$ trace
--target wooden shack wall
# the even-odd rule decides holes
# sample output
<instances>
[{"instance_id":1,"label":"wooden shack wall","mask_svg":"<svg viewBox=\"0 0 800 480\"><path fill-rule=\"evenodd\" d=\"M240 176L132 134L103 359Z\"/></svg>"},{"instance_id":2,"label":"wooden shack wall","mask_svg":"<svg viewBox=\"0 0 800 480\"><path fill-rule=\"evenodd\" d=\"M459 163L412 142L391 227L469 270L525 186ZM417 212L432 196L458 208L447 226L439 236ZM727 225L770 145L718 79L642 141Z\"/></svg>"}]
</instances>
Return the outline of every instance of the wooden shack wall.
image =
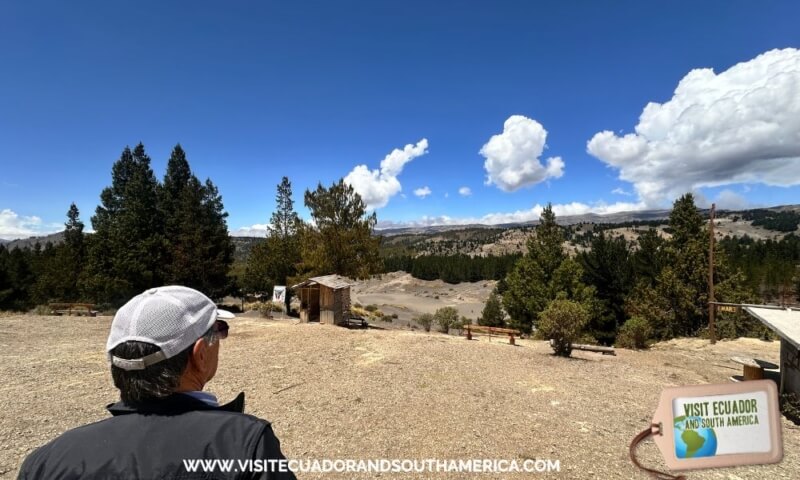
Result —
<instances>
[{"instance_id":1,"label":"wooden shack wall","mask_svg":"<svg viewBox=\"0 0 800 480\"><path fill-rule=\"evenodd\" d=\"M784 339L781 339L780 358L781 356L781 370L783 370L783 389L784 393L793 393L800 394L800 370L797 369L798 349Z\"/></svg>"}]
</instances>

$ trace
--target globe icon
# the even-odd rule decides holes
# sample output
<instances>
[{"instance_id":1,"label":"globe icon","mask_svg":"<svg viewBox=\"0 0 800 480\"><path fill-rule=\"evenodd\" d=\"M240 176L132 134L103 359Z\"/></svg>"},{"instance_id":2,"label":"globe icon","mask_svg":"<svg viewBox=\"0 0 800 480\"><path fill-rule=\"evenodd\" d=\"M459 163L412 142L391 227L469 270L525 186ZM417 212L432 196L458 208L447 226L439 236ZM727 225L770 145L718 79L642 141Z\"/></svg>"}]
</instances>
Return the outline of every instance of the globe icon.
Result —
<instances>
[{"instance_id":1,"label":"globe icon","mask_svg":"<svg viewBox=\"0 0 800 480\"><path fill-rule=\"evenodd\" d=\"M687 421L691 425L701 425L701 417L691 417L681 416L674 419L674 440L677 458L692 458L714 456L717 449L717 438L713 428L697 428L687 427Z\"/></svg>"}]
</instances>

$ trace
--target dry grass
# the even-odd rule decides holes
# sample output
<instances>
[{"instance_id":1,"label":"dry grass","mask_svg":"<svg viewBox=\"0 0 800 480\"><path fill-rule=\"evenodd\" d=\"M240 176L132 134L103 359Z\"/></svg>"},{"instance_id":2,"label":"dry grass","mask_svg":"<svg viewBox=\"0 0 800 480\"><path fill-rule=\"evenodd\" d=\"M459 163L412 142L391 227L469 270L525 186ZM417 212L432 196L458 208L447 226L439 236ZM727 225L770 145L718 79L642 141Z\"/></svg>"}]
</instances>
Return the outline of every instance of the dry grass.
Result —
<instances>
[{"instance_id":1,"label":"dry grass","mask_svg":"<svg viewBox=\"0 0 800 480\"><path fill-rule=\"evenodd\" d=\"M633 468L626 455L630 439L648 424L662 388L671 385L726 382L733 365L728 359L733 352L776 361L779 345L752 340L721 342L712 347L700 340L678 340L644 352L620 350L615 358L578 351L573 359L554 358L545 342L521 340L516 348L497 338L468 342L462 337L403 331L358 330L240 317L231 321L231 335L223 344L219 373L208 387L225 402L242 390L248 394L246 411L271 420L287 455L296 458L509 458L548 458L561 460L562 472L548 478L646 478ZM110 318L12 316L0 318L0 410L0 476L13 477L26 453L68 429L107 417L104 406L116 399L103 351ZM691 473L691 479L730 479L797 478L800 456L800 430L784 420L785 459L781 464ZM662 465L656 449L650 442L640 449L640 456L647 465ZM434 478L460 478L452 474ZM308 474L301 478L322 478ZM431 478L407 476L393 478Z\"/></svg>"}]
</instances>

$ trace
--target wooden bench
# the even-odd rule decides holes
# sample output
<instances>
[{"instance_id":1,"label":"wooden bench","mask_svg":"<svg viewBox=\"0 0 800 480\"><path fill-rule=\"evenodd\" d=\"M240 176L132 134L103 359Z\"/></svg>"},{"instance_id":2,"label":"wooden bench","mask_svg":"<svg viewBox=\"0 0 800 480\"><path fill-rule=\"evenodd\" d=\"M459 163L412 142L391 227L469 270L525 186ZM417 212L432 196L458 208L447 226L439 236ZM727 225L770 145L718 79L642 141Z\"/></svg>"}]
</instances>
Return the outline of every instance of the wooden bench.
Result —
<instances>
[{"instance_id":1,"label":"wooden bench","mask_svg":"<svg viewBox=\"0 0 800 480\"><path fill-rule=\"evenodd\" d=\"M609 355L616 356L614 347L610 347L594 345L582 344L577 344L573 343L570 347L574 350L589 351L589 352L600 353L603 355ZM550 345L553 346L554 344L554 340L550 339Z\"/></svg>"},{"instance_id":2,"label":"wooden bench","mask_svg":"<svg viewBox=\"0 0 800 480\"><path fill-rule=\"evenodd\" d=\"M510 344L515 346L515 335L520 337L521 333L519 330L505 328L473 325L468 324L463 327L466 332L467 340L472 340L472 336L473 332L487 334L491 337L493 335L508 335Z\"/></svg>"},{"instance_id":3,"label":"wooden bench","mask_svg":"<svg viewBox=\"0 0 800 480\"><path fill-rule=\"evenodd\" d=\"M98 312L94 310L95 305L86 303L50 303L49 306L52 315L66 315L73 316L71 315L81 316L83 315L95 317Z\"/></svg>"},{"instance_id":4,"label":"wooden bench","mask_svg":"<svg viewBox=\"0 0 800 480\"><path fill-rule=\"evenodd\" d=\"M743 365L743 373L742 377L736 376L731 377L731 380L736 382L740 381L759 380L764 378L764 369L777 369L779 366L763 360L759 360L748 357L738 356L734 356L730 359L736 363Z\"/></svg>"},{"instance_id":5,"label":"wooden bench","mask_svg":"<svg viewBox=\"0 0 800 480\"><path fill-rule=\"evenodd\" d=\"M362 317L354 315L350 315L345 321L343 325L349 327L353 326L361 328L368 328L369 326L367 320Z\"/></svg>"}]
</instances>

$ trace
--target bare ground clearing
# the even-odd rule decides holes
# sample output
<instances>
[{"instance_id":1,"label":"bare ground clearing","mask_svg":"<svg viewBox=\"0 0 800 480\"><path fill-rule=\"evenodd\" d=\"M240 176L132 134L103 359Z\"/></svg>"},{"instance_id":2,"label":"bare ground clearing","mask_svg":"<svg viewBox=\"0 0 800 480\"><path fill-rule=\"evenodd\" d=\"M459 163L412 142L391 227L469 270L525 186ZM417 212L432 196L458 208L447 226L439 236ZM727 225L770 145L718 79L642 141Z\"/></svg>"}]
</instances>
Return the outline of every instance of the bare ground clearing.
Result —
<instances>
[{"instance_id":1,"label":"bare ground clearing","mask_svg":"<svg viewBox=\"0 0 800 480\"><path fill-rule=\"evenodd\" d=\"M779 344L746 339L709 345L701 340L678 340L661 344L647 352L620 350L615 358L577 351L572 359L555 358L545 342L521 340L516 348L497 338L468 342L462 337L393 330L349 330L337 327L240 317L232 321L232 334L223 344L219 373L208 387L225 402L242 390L248 394L246 411L271 420L288 457L305 459L340 458L452 458L559 459L563 471L542 478L647 478L631 465L626 454L630 439L648 424L663 386L725 382L735 366L728 358L733 354L745 354L776 362ZM110 318L13 316L0 318L0 477L13 477L26 453L69 428L108 417L103 407L116 399L103 350ZM691 479L796 479L800 466L800 429L783 419L785 458L781 464L690 473ZM661 466L660 454L649 441L639 449L646 465ZM470 475L443 474L418 476L388 476L392 478L464 478ZM496 478L532 478L519 474ZM300 478L324 478L309 473Z\"/></svg>"},{"instance_id":2,"label":"bare ground clearing","mask_svg":"<svg viewBox=\"0 0 800 480\"><path fill-rule=\"evenodd\" d=\"M393 326L406 325L416 316L423 313L434 313L437 309L447 306L454 306L460 314L475 321L481 315L484 305L496 283L495 281L465 282L457 284L449 284L440 280L429 281L416 279L410 274L402 272L393 272L362 281L352 288L352 302L364 305L375 304L384 314L397 314L399 321Z\"/></svg>"}]
</instances>

